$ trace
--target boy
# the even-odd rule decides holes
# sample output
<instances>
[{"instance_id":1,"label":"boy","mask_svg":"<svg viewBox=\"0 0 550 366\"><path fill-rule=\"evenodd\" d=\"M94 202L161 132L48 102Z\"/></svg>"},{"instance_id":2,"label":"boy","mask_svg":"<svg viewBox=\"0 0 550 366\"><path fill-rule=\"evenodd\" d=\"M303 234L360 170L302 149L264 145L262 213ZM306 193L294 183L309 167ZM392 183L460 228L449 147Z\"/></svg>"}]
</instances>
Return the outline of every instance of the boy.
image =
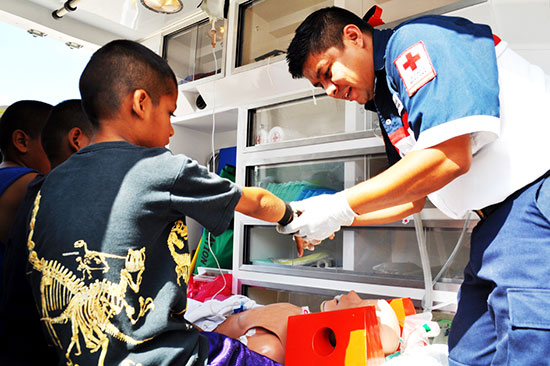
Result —
<instances>
[{"instance_id":1,"label":"boy","mask_svg":"<svg viewBox=\"0 0 550 366\"><path fill-rule=\"evenodd\" d=\"M28 243L31 283L44 325L60 351L61 362L83 365L154 365L202 365L220 355L208 354L210 348L227 340L217 333L202 334L182 317L186 309L186 293L190 261L188 252L185 216L191 216L216 236L228 227L234 210L270 222L287 222L293 211L282 201L264 189L238 186L209 172L196 162L182 155L173 155L165 148L174 132L170 118L176 108L177 85L174 73L163 59L142 45L131 41L119 40L105 45L92 56L80 79L80 88L84 109L97 130L91 144L80 150L47 177L36 200L30 222ZM246 356L237 356L243 363L272 365L271 360L245 349ZM228 364L240 364L228 358Z\"/></svg>"},{"instance_id":2,"label":"boy","mask_svg":"<svg viewBox=\"0 0 550 366\"><path fill-rule=\"evenodd\" d=\"M81 148L88 145L93 136L93 127L82 107L81 99L70 99L57 104L50 113L41 134L41 140L43 148L53 169L69 158L70 156Z\"/></svg>"},{"instance_id":3,"label":"boy","mask_svg":"<svg viewBox=\"0 0 550 366\"><path fill-rule=\"evenodd\" d=\"M29 182L40 172L47 173L50 168L49 163L40 142L40 133L52 106L44 102L29 100L22 100L14 103L7 108L0 120L0 149L2 156L2 161L0 165L0 275L4 259L5 243L16 212L23 198ZM1 290L2 279L0 276L0 294Z\"/></svg>"},{"instance_id":4,"label":"boy","mask_svg":"<svg viewBox=\"0 0 550 366\"><path fill-rule=\"evenodd\" d=\"M28 100L22 100L14 103L7 108L0 120L0 149L2 156L2 161L0 165L0 243L4 243L7 239L10 226L16 211L23 197L28 183L40 172L45 173L49 171L49 163L40 143L40 133L52 106L43 102Z\"/></svg>"},{"instance_id":5,"label":"boy","mask_svg":"<svg viewBox=\"0 0 550 366\"><path fill-rule=\"evenodd\" d=\"M6 245L5 260L3 268L3 290L0 303L0 320L3 326L0 330L0 364L30 365L43 364L56 364L58 359L54 347L48 347L48 342L44 336L40 320L28 281L25 277L27 259L26 240L27 219L35 198L44 180L44 175L39 174L29 184L26 194L13 222ZM64 161L72 154L88 144L92 136L92 126L82 108L80 100L75 99L62 102L53 107L46 121L41 133L41 143L50 163L52 169ZM25 352L30 348L34 352Z\"/></svg>"}]
</instances>

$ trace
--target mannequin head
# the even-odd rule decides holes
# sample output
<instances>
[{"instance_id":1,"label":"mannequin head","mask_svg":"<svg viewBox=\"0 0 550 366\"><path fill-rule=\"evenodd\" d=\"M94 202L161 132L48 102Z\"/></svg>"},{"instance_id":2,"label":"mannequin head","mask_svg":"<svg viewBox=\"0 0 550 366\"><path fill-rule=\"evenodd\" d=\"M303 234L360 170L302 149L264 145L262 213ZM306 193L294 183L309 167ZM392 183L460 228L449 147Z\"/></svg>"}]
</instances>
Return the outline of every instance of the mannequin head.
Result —
<instances>
[{"instance_id":1,"label":"mannequin head","mask_svg":"<svg viewBox=\"0 0 550 366\"><path fill-rule=\"evenodd\" d=\"M387 355L395 352L399 346L400 328L397 316L396 315L392 308L386 300L380 300L368 299L364 300L359 297L356 292L353 290L346 294L337 296L331 300L328 300L322 303L321 307L321 311L333 311L372 305L375 307L380 331L380 335L384 352Z\"/></svg>"}]
</instances>

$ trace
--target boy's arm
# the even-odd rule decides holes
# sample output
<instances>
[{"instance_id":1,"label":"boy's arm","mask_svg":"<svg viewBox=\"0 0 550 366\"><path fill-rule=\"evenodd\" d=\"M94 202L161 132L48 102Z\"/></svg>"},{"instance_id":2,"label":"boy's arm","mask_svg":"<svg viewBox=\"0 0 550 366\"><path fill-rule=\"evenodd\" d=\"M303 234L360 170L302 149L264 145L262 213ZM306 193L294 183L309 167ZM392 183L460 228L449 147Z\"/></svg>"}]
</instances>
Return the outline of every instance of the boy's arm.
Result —
<instances>
[{"instance_id":1,"label":"boy's arm","mask_svg":"<svg viewBox=\"0 0 550 366\"><path fill-rule=\"evenodd\" d=\"M242 187L242 194L240 199L235 208L235 210L243 214L266 221L273 222L277 222L281 225L285 225L291 222L294 217L294 213L291 206L280 199L270 192L262 188L256 187ZM299 258L304 254L304 248L312 249L313 245L299 237L294 237Z\"/></svg>"},{"instance_id":2,"label":"boy's arm","mask_svg":"<svg viewBox=\"0 0 550 366\"><path fill-rule=\"evenodd\" d=\"M256 187L242 187L242 194L240 199L236 206L235 210L243 214L266 221L273 222L278 222L290 214L287 210L287 206L284 201L283 201L270 192L262 188ZM288 219L290 222L290 217Z\"/></svg>"}]
</instances>

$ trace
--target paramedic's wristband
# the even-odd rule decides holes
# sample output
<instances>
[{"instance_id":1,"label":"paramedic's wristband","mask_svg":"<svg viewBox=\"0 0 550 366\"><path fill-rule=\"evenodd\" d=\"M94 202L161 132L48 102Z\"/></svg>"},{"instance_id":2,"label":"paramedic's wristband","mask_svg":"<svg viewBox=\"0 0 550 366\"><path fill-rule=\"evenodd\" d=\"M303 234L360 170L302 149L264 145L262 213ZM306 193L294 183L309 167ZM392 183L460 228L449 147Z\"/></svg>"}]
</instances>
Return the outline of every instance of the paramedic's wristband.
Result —
<instances>
[{"instance_id":1,"label":"paramedic's wristband","mask_svg":"<svg viewBox=\"0 0 550 366\"><path fill-rule=\"evenodd\" d=\"M294 216L294 212L292 208L288 202L285 202L285 212L282 218L278 223L279 224L283 226L287 225L288 224L293 221Z\"/></svg>"}]
</instances>

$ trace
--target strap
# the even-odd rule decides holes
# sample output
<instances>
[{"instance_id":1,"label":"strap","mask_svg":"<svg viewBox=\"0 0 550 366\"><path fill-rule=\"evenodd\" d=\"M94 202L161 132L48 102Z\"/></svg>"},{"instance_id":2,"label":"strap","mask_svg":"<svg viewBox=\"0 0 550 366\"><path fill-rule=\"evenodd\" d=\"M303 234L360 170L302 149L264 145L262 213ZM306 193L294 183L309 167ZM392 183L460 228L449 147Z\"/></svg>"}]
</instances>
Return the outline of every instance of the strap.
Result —
<instances>
[{"instance_id":1,"label":"strap","mask_svg":"<svg viewBox=\"0 0 550 366\"><path fill-rule=\"evenodd\" d=\"M279 222L278 223L283 226L287 225L288 224L293 221L294 216L294 212L292 208L288 202L286 202L285 205L285 212L283 216Z\"/></svg>"},{"instance_id":2,"label":"strap","mask_svg":"<svg viewBox=\"0 0 550 366\"><path fill-rule=\"evenodd\" d=\"M370 24L373 28L374 27L385 24L385 23L381 18L382 12L382 8L376 5L373 5L367 12L363 17L363 20Z\"/></svg>"}]
</instances>

